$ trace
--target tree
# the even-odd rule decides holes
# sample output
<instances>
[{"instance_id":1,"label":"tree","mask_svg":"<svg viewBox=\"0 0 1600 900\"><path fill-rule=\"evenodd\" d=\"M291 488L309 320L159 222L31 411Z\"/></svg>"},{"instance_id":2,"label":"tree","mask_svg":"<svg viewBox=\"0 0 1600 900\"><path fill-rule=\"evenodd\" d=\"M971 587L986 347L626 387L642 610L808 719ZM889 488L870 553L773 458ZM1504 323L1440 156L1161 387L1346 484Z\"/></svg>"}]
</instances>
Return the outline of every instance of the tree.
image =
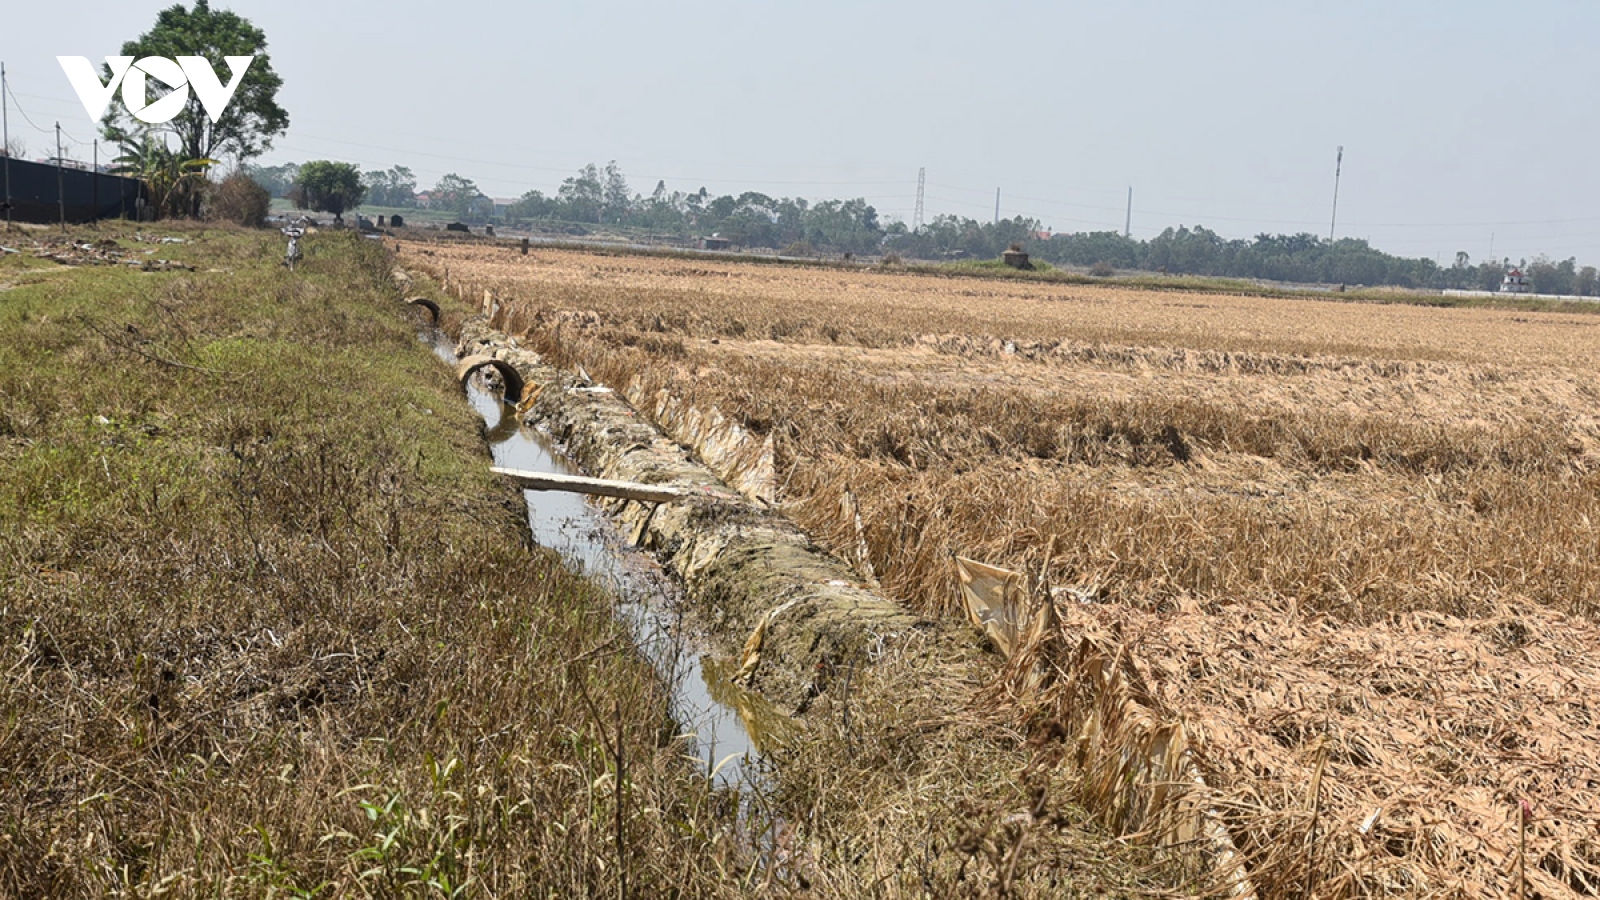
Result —
<instances>
[{"instance_id":1,"label":"tree","mask_svg":"<svg viewBox=\"0 0 1600 900\"><path fill-rule=\"evenodd\" d=\"M412 170L404 166L394 166L388 170L368 172L363 175L363 182L367 190L367 202L375 206L398 207L415 207L416 178Z\"/></svg>"},{"instance_id":2,"label":"tree","mask_svg":"<svg viewBox=\"0 0 1600 900\"><path fill-rule=\"evenodd\" d=\"M1556 263L1541 253L1531 264L1527 264L1523 267L1534 293L1568 295L1574 293L1574 284L1577 278L1575 257Z\"/></svg>"},{"instance_id":3,"label":"tree","mask_svg":"<svg viewBox=\"0 0 1600 900\"><path fill-rule=\"evenodd\" d=\"M168 216L198 214L206 183L206 171L214 161L205 159L186 159L147 132L137 138L129 137L119 143L119 154L113 161L113 172L137 178L145 184L151 204L158 214Z\"/></svg>"},{"instance_id":4,"label":"tree","mask_svg":"<svg viewBox=\"0 0 1600 900\"><path fill-rule=\"evenodd\" d=\"M271 148L272 138L287 131L289 116L275 101L282 80L272 68L264 33L248 20L226 10L212 11L207 0L196 0L191 10L177 4L160 12L154 27L136 40L122 44L121 55L138 58L149 57L201 56L208 60L220 80L228 80L230 70L223 57L255 55L231 101L216 122L212 121L193 90L183 110L162 128L177 136L180 146L177 154L188 160L213 159L231 155L241 161L255 157ZM152 128L130 116L118 93L101 124L106 138L119 144ZM109 66L102 75L109 81Z\"/></svg>"},{"instance_id":5,"label":"tree","mask_svg":"<svg viewBox=\"0 0 1600 900\"><path fill-rule=\"evenodd\" d=\"M562 205L561 215L572 221L600 221L604 207L605 194L598 168L592 163L583 168L578 175L564 180L557 193L557 199Z\"/></svg>"},{"instance_id":6,"label":"tree","mask_svg":"<svg viewBox=\"0 0 1600 900\"><path fill-rule=\"evenodd\" d=\"M508 217L516 220L548 218L552 215L555 209L555 203L538 190L530 190L510 206L508 213Z\"/></svg>"},{"instance_id":7,"label":"tree","mask_svg":"<svg viewBox=\"0 0 1600 900\"><path fill-rule=\"evenodd\" d=\"M630 191L624 176L614 159L607 164L604 171L603 202L604 216L614 222L620 223L630 209Z\"/></svg>"},{"instance_id":8,"label":"tree","mask_svg":"<svg viewBox=\"0 0 1600 900\"><path fill-rule=\"evenodd\" d=\"M299 177L299 164L291 162L277 166L265 167L245 164L240 167L241 171L269 192L271 197L287 197L288 193Z\"/></svg>"},{"instance_id":9,"label":"tree","mask_svg":"<svg viewBox=\"0 0 1600 900\"><path fill-rule=\"evenodd\" d=\"M298 208L308 208L332 213L337 221L342 222L342 212L357 206L364 200L366 189L363 185L359 169L355 164L321 160L307 162L301 166L299 184L302 190L296 200Z\"/></svg>"},{"instance_id":10,"label":"tree","mask_svg":"<svg viewBox=\"0 0 1600 900\"><path fill-rule=\"evenodd\" d=\"M440 178L432 191L433 197L431 204L433 208L448 210L463 218L468 217L474 201L483 194L472 180L455 173L448 173Z\"/></svg>"},{"instance_id":11,"label":"tree","mask_svg":"<svg viewBox=\"0 0 1600 900\"><path fill-rule=\"evenodd\" d=\"M1574 293L1585 296L1592 296L1600 291L1600 272L1593 266L1584 266L1578 272L1573 287Z\"/></svg>"}]
</instances>

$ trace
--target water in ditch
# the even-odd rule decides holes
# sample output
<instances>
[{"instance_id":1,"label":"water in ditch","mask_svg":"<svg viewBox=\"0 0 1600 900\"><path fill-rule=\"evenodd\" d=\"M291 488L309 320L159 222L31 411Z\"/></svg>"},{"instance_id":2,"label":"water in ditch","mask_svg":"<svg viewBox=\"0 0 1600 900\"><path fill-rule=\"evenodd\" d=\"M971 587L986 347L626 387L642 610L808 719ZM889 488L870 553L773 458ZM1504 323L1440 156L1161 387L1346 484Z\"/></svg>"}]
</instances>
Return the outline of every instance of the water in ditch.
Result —
<instances>
[{"instance_id":1,"label":"water in ditch","mask_svg":"<svg viewBox=\"0 0 1600 900\"><path fill-rule=\"evenodd\" d=\"M706 654L706 642L685 624L680 613L678 587L650 557L627 546L612 521L581 495L554 491L525 491L529 524L536 542L559 553L570 569L600 583L617 598L618 611L640 650L671 691L674 720L693 737L694 750L718 783L733 786L759 782L757 744L738 708L739 702L756 700L724 682L723 668ZM499 466L535 472L581 474L542 434L519 425L515 412L497 397L469 383L467 398L484 420L494 463ZM438 356L453 366L457 359L448 337L435 330L423 336ZM757 729L763 717L758 713L751 719Z\"/></svg>"}]
</instances>

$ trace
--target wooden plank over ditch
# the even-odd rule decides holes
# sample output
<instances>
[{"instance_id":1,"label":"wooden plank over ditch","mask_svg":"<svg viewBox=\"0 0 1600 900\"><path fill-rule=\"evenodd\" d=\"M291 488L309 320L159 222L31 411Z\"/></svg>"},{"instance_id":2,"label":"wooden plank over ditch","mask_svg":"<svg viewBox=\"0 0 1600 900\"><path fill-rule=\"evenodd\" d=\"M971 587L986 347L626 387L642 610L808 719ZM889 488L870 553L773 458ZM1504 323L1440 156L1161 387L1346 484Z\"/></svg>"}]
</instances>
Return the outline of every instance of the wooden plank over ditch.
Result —
<instances>
[{"instance_id":1,"label":"wooden plank over ditch","mask_svg":"<svg viewBox=\"0 0 1600 900\"><path fill-rule=\"evenodd\" d=\"M632 482L552 473L534 472L498 467L491 467L493 473L510 478L526 490L562 491L648 502L674 502L687 496L687 492L676 488Z\"/></svg>"}]
</instances>

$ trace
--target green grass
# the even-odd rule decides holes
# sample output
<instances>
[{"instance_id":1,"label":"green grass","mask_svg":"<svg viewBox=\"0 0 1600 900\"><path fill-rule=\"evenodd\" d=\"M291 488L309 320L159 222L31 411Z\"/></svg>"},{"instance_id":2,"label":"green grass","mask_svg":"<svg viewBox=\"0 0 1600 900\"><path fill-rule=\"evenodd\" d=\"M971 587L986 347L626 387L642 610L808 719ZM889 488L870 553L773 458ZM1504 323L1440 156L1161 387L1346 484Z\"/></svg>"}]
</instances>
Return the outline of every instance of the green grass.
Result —
<instances>
[{"instance_id":1,"label":"green grass","mask_svg":"<svg viewBox=\"0 0 1600 900\"><path fill-rule=\"evenodd\" d=\"M991 274L998 273L1003 275L1008 272L1032 273L1036 275L1057 272L1057 268L1049 263L1041 260L1031 260L1032 270L1017 269L1006 264L1003 259L990 259L986 260L965 260L939 264L942 267L954 272Z\"/></svg>"}]
</instances>

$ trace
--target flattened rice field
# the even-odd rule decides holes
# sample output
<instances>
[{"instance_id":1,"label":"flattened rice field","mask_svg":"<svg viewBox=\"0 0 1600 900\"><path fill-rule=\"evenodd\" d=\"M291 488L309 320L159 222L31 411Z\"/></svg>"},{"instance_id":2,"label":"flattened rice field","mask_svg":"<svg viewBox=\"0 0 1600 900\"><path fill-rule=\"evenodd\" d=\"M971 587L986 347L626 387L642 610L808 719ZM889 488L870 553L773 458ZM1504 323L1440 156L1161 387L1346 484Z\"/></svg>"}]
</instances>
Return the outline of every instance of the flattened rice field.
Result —
<instances>
[{"instance_id":1,"label":"flattened rice field","mask_svg":"<svg viewBox=\"0 0 1600 900\"><path fill-rule=\"evenodd\" d=\"M501 245L406 244L401 259L494 300L499 324L554 360L637 395L667 394L728 416L774 446L781 507L900 602L926 616L962 616L954 555L1022 572L1036 597L1053 597L1058 629L971 703L1008 706L1037 737L1074 706L1066 659L1085 636L1112 648L1154 715L1183 725L1219 812L1262 896L1588 896L1600 891L1600 627L1600 315L1333 302L928 276L883 269L834 269L540 250L524 257ZM1055 686L1015 691L1023 664L1057 671Z\"/></svg>"}]
</instances>

